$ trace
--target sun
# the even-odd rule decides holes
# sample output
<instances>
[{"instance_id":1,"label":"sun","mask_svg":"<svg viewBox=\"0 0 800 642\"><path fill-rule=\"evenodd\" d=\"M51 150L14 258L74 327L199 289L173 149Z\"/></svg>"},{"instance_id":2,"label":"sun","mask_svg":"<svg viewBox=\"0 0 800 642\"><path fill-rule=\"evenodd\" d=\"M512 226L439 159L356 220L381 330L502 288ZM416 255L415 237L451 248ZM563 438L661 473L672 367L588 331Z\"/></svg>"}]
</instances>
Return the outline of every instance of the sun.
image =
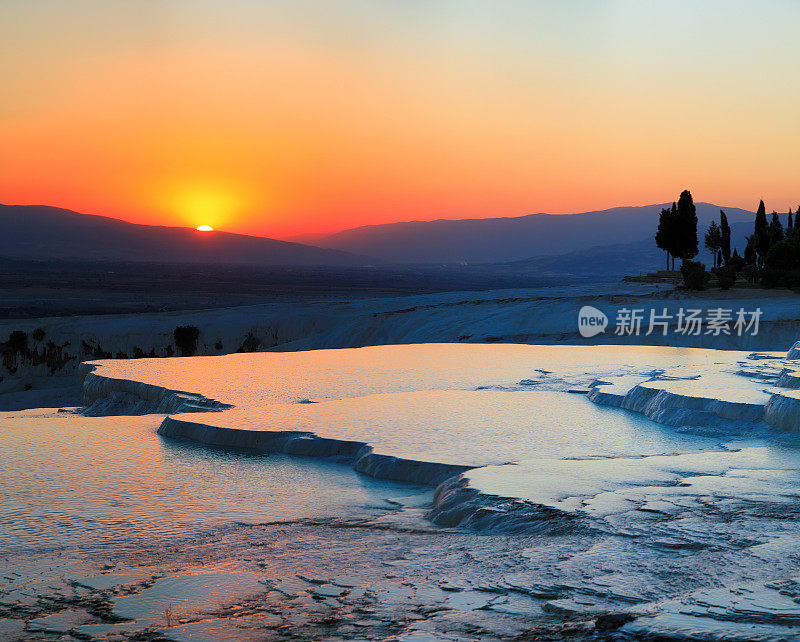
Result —
<instances>
[{"instance_id":1,"label":"sun","mask_svg":"<svg viewBox=\"0 0 800 642\"><path fill-rule=\"evenodd\" d=\"M166 176L156 179L150 188L155 210L163 213L165 222L196 230L200 234L211 235L220 230L230 231L240 225L254 208L257 202L253 188L249 183L231 179L200 175L196 176Z\"/></svg>"}]
</instances>

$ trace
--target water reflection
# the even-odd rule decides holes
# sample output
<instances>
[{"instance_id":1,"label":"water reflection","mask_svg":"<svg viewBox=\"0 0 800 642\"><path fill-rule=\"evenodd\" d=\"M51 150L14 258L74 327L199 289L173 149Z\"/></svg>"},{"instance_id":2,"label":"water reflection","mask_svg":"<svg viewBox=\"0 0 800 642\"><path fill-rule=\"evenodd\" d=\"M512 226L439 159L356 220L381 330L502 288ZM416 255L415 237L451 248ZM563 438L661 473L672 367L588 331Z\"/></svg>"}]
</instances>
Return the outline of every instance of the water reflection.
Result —
<instances>
[{"instance_id":1,"label":"water reflection","mask_svg":"<svg viewBox=\"0 0 800 642\"><path fill-rule=\"evenodd\" d=\"M216 450L164 439L155 434L161 417L122 417L88 418L78 416L24 417L5 414L0 415L0 491L4 497L0 510L0 553L68 548L153 545L235 522L249 523L348 514L386 507L385 497L409 494L409 487L359 476L351 468L330 462Z\"/></svg>"}]
</instances>

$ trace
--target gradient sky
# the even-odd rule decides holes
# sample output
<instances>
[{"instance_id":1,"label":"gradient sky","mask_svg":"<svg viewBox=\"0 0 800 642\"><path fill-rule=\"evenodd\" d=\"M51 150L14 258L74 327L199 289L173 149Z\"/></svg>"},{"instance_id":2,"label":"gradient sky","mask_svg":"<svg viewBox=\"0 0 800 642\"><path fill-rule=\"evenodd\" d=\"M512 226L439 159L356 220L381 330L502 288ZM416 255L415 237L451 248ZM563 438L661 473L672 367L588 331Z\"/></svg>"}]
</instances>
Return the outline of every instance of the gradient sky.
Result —
<instances>
[{"instance_id":1,"label":"gradient sky","mask_svg":"<svg viewBox=\"0 0 800 642\"><path fill-rule=\"evenodd\" d=\"M781 213L800 202L800 1L712 1L353 0L217 1L2 0L0 7L0 203L53 205L145 223L211 226L232 231L281 237L398 220L520 215L540 211L562 213L670 201L685 187L699 200L754 209L760 197Z\"/></svg>"}]
</instances>

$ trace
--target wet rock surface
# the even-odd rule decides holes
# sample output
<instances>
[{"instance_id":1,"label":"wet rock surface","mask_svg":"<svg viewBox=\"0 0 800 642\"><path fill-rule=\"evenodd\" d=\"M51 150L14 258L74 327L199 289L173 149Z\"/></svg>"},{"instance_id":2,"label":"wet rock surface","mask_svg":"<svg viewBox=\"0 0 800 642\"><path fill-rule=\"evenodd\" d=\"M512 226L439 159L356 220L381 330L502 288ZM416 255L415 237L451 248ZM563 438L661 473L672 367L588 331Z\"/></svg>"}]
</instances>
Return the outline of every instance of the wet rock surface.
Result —
<instances>
[{"instance_id":1,"label":"wet rock surface","mask_svg":"<svg viewBox=\"0 0 800 642\"><path fill-rule=\"evenodd\" d=\"M3 562L11 571L0 578L0 634L10 639L166 639L185 640L384 639L417 640L631 639L788 640L800 638L800 561L797 550L800 515L800 451L792 429L800 377L793 362L778 355L708 355L685 364L667 363L635 366L552 363L506 381L495 378L480 386L452 371L443 387L462 400L488 392L513 406L515 396L543 394L566 409L590 402L569 391L588 390L590 399L621 419L648 417L666 427L661 438L615 450L616 443L587 452L556 450L551 440L540 457L534 448L515 461L488 440L482 453L481 432L463 432L453 447L439 434L421 461L457 465L458 447L468 440L472 459L443 482L434 494L392 499L385 511L364 511L364 515L275 520L271 523L217 527L167 544L97 549L85 547L6 557ZM293 434L304 442L301 454L351 464L363 457L369 438L344 448L332 427L317 440L312 426ZM352 394L343 388L328 396L324 390L303 391L302 399L319 401L291 413L304 421ZM255 424L231 428L196 413L194 431L202 437L211 425L225 436L266 431ZM415 475L427 468L404 452L387 470ZM382 389L368 391L381 401L392 394L417 394L387 377ZM395 444L385 430L382 457L393 457ZM358 430L341 410L352 431L346 442L357 442ZM562 420L576 421L571 409ZM286 439L286 432L267 437Z\"/></svg>"},{"instance_id":2,"label":"wet rock surface","mask_svg":"<svg viewBox=\"0 0 800 642\"><path fill-rule=\"evenodd\" d=\"M88 551L55 564L51 557L19 566L0 583L0 630L23 639L50 639L64 633L80 639L272 640L307 639L640 639L651 635L666 639L794 639L800 619L800 577L794 531L756 513L720 512L715 520L684 516L680 525L655 512L636 528L626 519L626 529L539 535L498 535L440 529L418 530L412 511L406 528L404 510L399 510L390 529L379 518L310 520L220 529L169 550L136 551L111 559Z\"/></svg>"}]
</instances>

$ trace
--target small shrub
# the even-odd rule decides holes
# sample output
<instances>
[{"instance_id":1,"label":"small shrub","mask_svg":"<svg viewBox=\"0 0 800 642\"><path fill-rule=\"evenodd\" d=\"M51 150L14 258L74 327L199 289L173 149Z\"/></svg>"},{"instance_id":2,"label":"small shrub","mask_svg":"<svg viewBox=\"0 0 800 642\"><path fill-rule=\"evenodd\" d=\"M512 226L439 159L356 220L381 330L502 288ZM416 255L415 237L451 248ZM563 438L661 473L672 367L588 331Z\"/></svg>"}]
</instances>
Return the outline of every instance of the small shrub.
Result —
<instances>
[{"instance_id":1,"label":"small shrub","mask_svg":"<svg viewBox=\"0 0 800 642\"><path fill-rule=\"evenodd\" d=\"M199 334L199 329L195 326L188 325L186 326L176 326L173 333L175 344L180 352L181 356L193 356L197 349Z\"/></svg>"},{"instance_id":2,"label":"small shrub","mask_svg":"<svg viewBox=\"0 0 800 642\"><path fill-rule=\"evenodd\" d=\"M96 359L109 359L113 357L112 353L104 351L102 347L99 343L96 345L92 345L88 343L84 340L82 343L83 352L91 356Z\"/></svg>"},{"instance_id":3,"label":"small shrub","mask_svg":"<svg viewBox=\"0 0 800 642\"><path fill-rule=\"evenodd\" d=\"M759 280L761 285L766 288L769 289L775 288L781 284L783 275L782 271L769 267L765 267L760 270L759 275Z\"/></svg>"},{"instance_id":4,"label":"small shrub","mask_svg":"<svg viewBox=\"0 0 800 642\"><path fill-rule=\"evenodd\" d=\"M215 349L219 351L223 350L223 345L222 341L217 341L215 344Z\"/></svg>"},{"instance_id":5,"label":"small shrub","mask_svg":"<svg viewBox=\"0 0 800 642\"><path fill-rule=\"evenodd\" d=\"M65 349L69 342L60 345L50 340L44 345L44 351L32 353L32 359L35 366L43 363L47 365L51 375L55 374L58 371L62 371L64 368L74 357L66 353Z\"/></svg>"},{"instance_id":6,"label":"small shrub","mask_svg":"<svg viewBox=\"0 0 800 642\"><path fill-rule=\"evenodd\" d=\"M725 265L717 270L716 274L719 285L722 290L728 290L735 284L737 276L735 268L730 265Z\"/></svg>"},{"instance_id":7,"label":"small shrub","mask_svg":"<svg viewBox=\"0 0 800 642\"><path fill-rule=\"evenodd\" d=\"M240 352L256 352L262 344L262 341L254 335L251 330L246 336L241 346L237 351Z\"/></svg>"},{"instance_id":8,"label":"small shrub","mask_svg":"<svg viewBox=\"0 0 800 642\"><path fill-rule=\"evenodd\" d=\"M45 330L41 327L36 329L32 332L32 338L37 342L41 342L45 338L46 334Z\"/></svg>"},{"instance_id":9,"label":"small shrub","mask_svg":"<svg viewBox=\"0 0 800 642\"><path fill-rule=\"evenodd\" d=\"M766 267L784 272L796 269L800 266L798 263L798 244L789 239L785 239L772 245L766 255L765 262Z\"/></svg>"},{"instance_id":10,"label":"small shrub","mask_svg":"<svg viewBox=\"0 0 800 642\"><path fill-rule=\"evenodd\" d=\"M28 344L28 337L25 332L17 330L11 333L7 341L0 343L0 355L2 355L2 362L4 366L11 374L15 374L24 358L30 355Z\"/></svg>"},{"instance_id":11,"label":"small shrub","mask_svg":"<svg viewBox=\"0 0 800 642\"><path fill-rule=\"evenodd\" d=\"M19 354L24 354L28 352L28 335L24 331L16 330L11 333L8 340L7 345L10 350Z\"/></svg>"},{"instance_id":12,"label":"small shrub","mask_svg":"<svg viewBox=\"0 0 800 642\"><path fill-rule=\"evenodd\" d=\"M708 283L710 276L706 269L704 264L696 261L687 260L683 262L680 269L683 277L684 285L687 289L696 290L701 290L705 289Z\"/></svg>"},{"instance_id":13,"label":"small shrub","mask_svg":"<svg viewBox=\"0 0 800 642\"><path fill-rule=\"evenodd\" d=\"M757 279L759 271L757 267L753 265L745 265L741 271L741 275L750 283L754 285Z\"/></svg>"},{"instance_id":14,"label":"small shrub","mask_svg":"<svg viewBox=\"0 0 800 642\"><path fill-rule=\"evenodd\" d=\"M786 275L784 279L785 285L791 289L796 291L800 289L800 271L794 270Z\"/></svg>"},{"instance_id":15,"label":"small shrub","mask_svg":"<svg viewBox=\"0 0 800 642\"><path fill-rule=\"evenodd\" d=\"M746 264L745 259L737 254L731 257L727 265L732 266L734 270L738 273L744 268Z\"/></svg>"}]
</instances>

